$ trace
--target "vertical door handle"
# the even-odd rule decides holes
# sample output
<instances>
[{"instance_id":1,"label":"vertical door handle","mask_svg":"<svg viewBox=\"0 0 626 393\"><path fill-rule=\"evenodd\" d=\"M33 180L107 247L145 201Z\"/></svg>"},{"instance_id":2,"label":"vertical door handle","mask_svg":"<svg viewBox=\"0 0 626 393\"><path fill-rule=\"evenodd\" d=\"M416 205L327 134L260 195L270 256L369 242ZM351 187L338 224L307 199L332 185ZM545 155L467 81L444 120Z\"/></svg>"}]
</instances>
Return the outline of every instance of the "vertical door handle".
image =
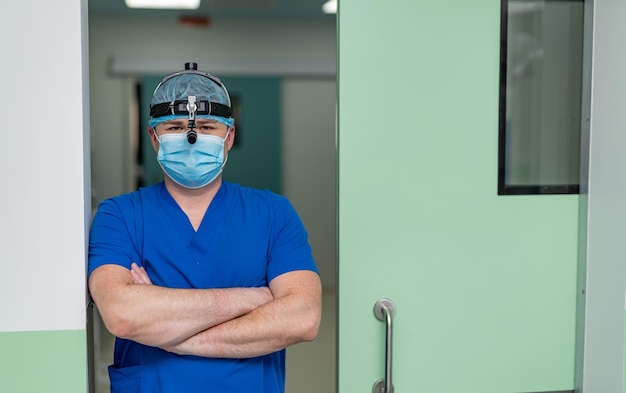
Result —
<instances>
[{"instance_id":1,"label":"vertical door handle","mask_svg":"<svg viewBox=\"0 0 626 393\"><path fill-rule=\"evenodd\" d=\"M392 340L393 336L392 321L392 317L395 316L395 304L389 299L384 298L377 301L374 306L374 313L377 319L385 322L386 326L385 355L385 377L376 381L372 389L372 393L393 393L392 374Z\"/></svg>"}]
</instances>

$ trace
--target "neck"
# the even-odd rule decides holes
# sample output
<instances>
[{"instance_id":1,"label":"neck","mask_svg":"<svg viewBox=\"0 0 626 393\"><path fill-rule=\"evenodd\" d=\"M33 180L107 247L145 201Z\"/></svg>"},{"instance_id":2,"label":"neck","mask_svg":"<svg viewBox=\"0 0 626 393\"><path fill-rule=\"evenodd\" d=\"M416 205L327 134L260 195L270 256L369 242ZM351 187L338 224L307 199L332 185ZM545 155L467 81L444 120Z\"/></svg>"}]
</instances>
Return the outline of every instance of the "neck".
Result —
<instances>
[{"instance_id":1,"label":"neck","mask_svg":"<svg viewBox=\"0 0 626 393\"><path fill-rule=\"evenodd\" d=\"M210 204L222 185L222 178L220 174L214 181L203 187L196 189L189 189L181 186L174 182L166 175L164 180L166 188L172 197L187 216L195 230L197 230Z\"/></svg>"}]
</instances>

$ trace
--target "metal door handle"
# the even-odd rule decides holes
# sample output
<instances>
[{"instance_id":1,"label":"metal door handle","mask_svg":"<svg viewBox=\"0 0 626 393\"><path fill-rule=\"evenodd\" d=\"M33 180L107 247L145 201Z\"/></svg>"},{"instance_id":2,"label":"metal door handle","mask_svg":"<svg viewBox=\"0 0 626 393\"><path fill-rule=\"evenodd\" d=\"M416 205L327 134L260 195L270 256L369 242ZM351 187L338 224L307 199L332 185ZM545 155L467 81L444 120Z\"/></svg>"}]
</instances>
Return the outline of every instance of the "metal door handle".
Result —
<instances>
[{"instance_id":1,"label":"metal door handle","mask_svg":"<svg viewBox=\"0 0 626 393\"><path fill-rule=\"evenodd\" d=\"M385 321L386 325L385 364L385 377L376 381L372 389L372 393L393 393L392 374L392 317L395 316L395 304L389 299L384 298L377 301L374 306L374 314L378 320Z\"/></svg>"}]
</instances>

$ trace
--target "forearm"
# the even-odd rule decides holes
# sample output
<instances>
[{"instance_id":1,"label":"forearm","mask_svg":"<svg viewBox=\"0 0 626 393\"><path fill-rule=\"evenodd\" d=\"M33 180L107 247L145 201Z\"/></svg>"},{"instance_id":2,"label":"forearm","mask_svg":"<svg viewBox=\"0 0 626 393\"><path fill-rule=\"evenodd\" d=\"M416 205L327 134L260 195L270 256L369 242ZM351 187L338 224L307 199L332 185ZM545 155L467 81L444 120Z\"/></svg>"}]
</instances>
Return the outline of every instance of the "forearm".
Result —
<instances>
[{"instance_id":1,"label":"forearm","mask_svg":"<svg viewBox=\"0 0 626 393\"><path fill-rule=\"evenodd\" d=\"M242 315L253 310L272 298L267 288L188 289L175 289L134 283L129 279L128 281L110 280L116 283L114 287L108 284L104 273L92 283L90 279L90 287L96 304L108 329L116 336L133 340L150 346L164 346L177 344L206 329ZM111 274L120 275L119 270Z\"/></svg>"},{"instance_id":2,"label":"forearm","mask_svg":"<svg viewBox=\"0 0 626 393\"><path fill-rule=\"evenodd\" d=\"M254 301L249 288L238 288L197 290L187 289L174 289L155 286L132 285L140 288L129 288L130 295L125 297L136 297L142 299L151 299L146 301L130 301L126 306L120 307L121 329L118 336L136 341L148 345L155 346L176 344L206 329L237 317L257 307L258 303Z\"/></svg>"},{"instance_id":3,"label":"forearm","mask_svg":"<svg viewBox=\"0 0 626 393\"><path fill-rule=\"evenodd\" d=\"M285 295L273 300L240 317L230 320L199 333L175 346L166 347L164 349L180 354L222 358L244 358L260 356L280 350L298 342L311 341L316 337L319 327L321 316L321 289L317 284L304 291Z\"/></svg>"}]
</instances>

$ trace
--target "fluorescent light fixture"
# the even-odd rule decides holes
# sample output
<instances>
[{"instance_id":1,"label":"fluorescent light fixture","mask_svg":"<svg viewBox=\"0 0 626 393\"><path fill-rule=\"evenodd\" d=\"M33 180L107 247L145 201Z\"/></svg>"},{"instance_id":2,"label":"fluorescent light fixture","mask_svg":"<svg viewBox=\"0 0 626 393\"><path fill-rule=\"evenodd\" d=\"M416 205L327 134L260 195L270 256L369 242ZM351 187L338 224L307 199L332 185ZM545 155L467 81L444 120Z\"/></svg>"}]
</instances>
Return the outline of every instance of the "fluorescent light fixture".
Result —
<instances>
[{"instance_id":1,"label":"fluorescent light fixture","mask_svg":"<svg viewBox=\"0 0 626 393\"><path fill-rule=\"evenodd\" d=\"M337 10L337 0L328 0L327 2L323 4L322 9L323 12L327 14L336 14Z\"/></svg>"},{"instance_id":2,"label":"fluorescent light fixture","mask_svg":"<svg viewBox=\"0 0 626 393\"><path fill-rule=\"evenodd\" d=\"M200 5L200 0L125 0L126 6L130 8L139 8L162 9L198 9Z\"/></svg>"}]
</instances>

